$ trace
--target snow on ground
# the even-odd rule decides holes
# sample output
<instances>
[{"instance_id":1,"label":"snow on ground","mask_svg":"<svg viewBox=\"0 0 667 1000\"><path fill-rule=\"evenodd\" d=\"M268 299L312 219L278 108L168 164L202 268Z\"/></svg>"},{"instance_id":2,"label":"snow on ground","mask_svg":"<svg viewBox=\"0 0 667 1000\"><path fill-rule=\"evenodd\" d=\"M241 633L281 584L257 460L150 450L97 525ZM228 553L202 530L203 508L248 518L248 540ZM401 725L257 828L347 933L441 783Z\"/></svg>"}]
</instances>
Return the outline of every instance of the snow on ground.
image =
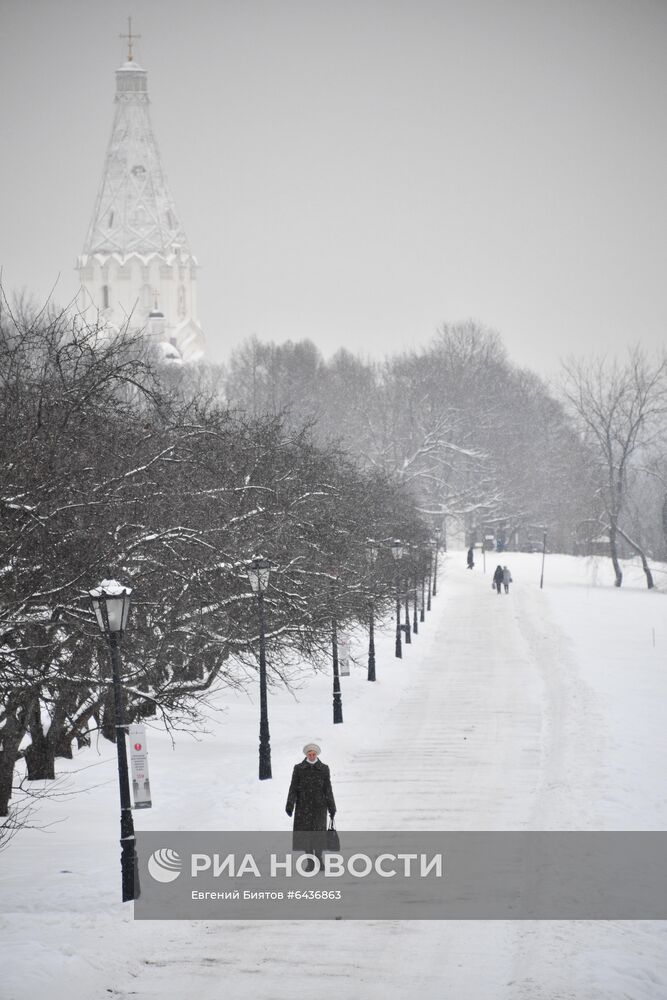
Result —
<instances>
[{"instance_id":1,"label":"snow on ground","mask_svg":"<svg viewBox=\"0 0 667 1000\"><path fill-rule=\"evenodd\" d=\"M317 739L331 768L340 829L500 830L504 829L643 830L667 828L665 704L667 697L667 571L657 574L658 591L646 592L640 568L629 562L623 589L614 588L609 561L547 556L544 590L539 587L541 555L504 553L515 581L507 597L491 591L490 576L498 558L490 553L469 572L462 552L448 555L433 609L401 661L394 659L391 626L377 637L377 684L366 682L361 644L351 678L343 678L344 725L331 725L331 677L315 675L294 695L274 691L269 701L274 780L257 781L258 697L222 691L197 737L151 732L149 750L154 809L134 813L136 829L288 829L284 805L292 767L304 742ZM119 904L118 795L114 747L101 741L69 762L61 761L57 797L42 804L36 821L46 829L24 831L0 857L0 940L3 944L1 1000L99 1000L103 998L277 1000L312 994L337 1000L418 997L460 1000L663 1000L667 995L667 923L606 921L357 921L133 922L131 904Z\"/></svg>"}]
</instances>

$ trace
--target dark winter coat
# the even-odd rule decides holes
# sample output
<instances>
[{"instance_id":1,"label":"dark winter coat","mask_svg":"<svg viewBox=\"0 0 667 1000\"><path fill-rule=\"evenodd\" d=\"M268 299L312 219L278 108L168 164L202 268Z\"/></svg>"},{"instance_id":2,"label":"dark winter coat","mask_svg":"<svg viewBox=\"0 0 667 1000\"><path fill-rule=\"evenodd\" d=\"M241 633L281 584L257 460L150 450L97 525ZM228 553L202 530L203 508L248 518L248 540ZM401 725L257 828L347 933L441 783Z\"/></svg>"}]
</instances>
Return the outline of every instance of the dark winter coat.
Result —
<instances>
[{"instance_id":1,"label":"dark winter coat","mask_svg":"<svg viewBox=\"0 0 667 1000\"><path fill-rule=\"evenodd\" d=\"M305 759L294 767L285 810L291 815L294 809L293 838L293 850L298 850L319 853L319 844L324 842L324 836L314 838L309 834L327 830L327 813L333 815L337 810L332 790L329 767L318 759L312 764Z\"/></svg>"},{"instance_id":2,"label":"dark winter coat","mask_svg":"<svg viewBox=\"0 0 667 1000\"><path fill-rule=\"evenodd\" d=\"M493 581L497 589L500 590L500 588L503 583L503 568L499 565L496 569L494 573Z\"/></svg>"}]
</instances>

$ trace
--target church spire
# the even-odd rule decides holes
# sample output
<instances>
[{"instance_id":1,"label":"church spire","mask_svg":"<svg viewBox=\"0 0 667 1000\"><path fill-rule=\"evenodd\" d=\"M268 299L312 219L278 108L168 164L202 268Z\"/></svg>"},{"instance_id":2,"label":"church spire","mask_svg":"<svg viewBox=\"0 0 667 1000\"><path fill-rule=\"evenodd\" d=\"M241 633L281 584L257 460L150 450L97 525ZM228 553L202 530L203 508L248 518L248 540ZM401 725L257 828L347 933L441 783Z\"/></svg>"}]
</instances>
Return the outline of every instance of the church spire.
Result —
<instances>
[{"instance_id":1,"label":"church spire","mask_svg":"<svg viewBox=\"0 0 667 1000\"><path fill-rule=\"evenodd\" d=\"M132 22L129 18L128 43L128 59L116 72L115 113L100 186L79 266L82 285L92 302L115 325L120 326L131 317L133 325L145 324L153 305L154 290L158 288L165 315L165 327L169 340L183 346L184 356L202 354L203 336L196 314L196 260L192 255L166 179L150 118L147 73L134 59L133 44L140 37L132 32Z\"/></svg>"},{"instance_id":2,"label":"church spire","mask_svg":"<svg viewBox=\"0 0 667 1000\"><path fill-rule=\"evenodd\" d=\"M116 70L115 114L102 178L91 223L84 247L84 254L115 253L126 255L134 251L143 255L170 252L175 243L187 250L187 240L168 186L150 119L147 73L133 58Z\"/></svg>"}]
</instances>

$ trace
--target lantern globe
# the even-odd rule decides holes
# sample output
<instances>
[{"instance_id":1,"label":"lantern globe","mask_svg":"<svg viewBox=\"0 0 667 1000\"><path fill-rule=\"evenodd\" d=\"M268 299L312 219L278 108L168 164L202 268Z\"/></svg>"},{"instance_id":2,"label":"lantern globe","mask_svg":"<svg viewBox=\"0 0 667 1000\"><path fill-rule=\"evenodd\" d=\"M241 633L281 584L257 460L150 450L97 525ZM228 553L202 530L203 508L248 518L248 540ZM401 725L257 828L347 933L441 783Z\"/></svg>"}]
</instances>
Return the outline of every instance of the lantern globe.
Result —
<instances>
[{"instance_id":1,"label":"lantern globe","mask_svg":"<svg viewBox=\"0 0 667 1000\"><path fill-rule=\"evenodd\" d=\"M131 588L125 586L114 580L103 580L97 587L90 591L91 602L98 624L103 635L122 633L126 630L129 615Z\"/></svg>"},{"instance_id":2,"label":"lantern globe","mask_svg":"<svg viewBox=\"0 0 667 1000\"><path fill-rule=\"evenodd\" d=\"M272 564L269 560L261 556L255 556L247 565L247 573L252 589L254 593L264 593L268 587Z\"/></svg>"},{"instance_id":3,"label":"lantern globe","mask_svg":"<svg viewBox=\"0 0 667 1000\"><path fill-rule=\"evenodd\" d=\"M391 547L392 555L396 561L402 558L404 551L404 545L398 538L392 542Z\"/></svg>"}]
</instances>

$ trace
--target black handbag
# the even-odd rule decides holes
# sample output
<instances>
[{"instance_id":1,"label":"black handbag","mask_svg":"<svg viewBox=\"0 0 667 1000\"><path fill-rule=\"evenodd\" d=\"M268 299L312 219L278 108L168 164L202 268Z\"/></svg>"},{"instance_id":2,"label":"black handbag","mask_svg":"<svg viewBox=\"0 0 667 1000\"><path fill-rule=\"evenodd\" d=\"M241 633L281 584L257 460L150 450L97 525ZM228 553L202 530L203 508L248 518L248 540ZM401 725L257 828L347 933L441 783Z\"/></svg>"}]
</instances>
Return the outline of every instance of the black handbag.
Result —
<instances>
[{"instance_id":1,"label":"black handbag","mask_svg":"<svg viewBox=\"0 0 667 1000\"><path fill-rule=\"evenodd\" d=\"M326 832L326 850L332 852L340 852L340 841L338 833L335 827L333 818L330 818L329 826Z\"/></svg>"}]
</instances>

